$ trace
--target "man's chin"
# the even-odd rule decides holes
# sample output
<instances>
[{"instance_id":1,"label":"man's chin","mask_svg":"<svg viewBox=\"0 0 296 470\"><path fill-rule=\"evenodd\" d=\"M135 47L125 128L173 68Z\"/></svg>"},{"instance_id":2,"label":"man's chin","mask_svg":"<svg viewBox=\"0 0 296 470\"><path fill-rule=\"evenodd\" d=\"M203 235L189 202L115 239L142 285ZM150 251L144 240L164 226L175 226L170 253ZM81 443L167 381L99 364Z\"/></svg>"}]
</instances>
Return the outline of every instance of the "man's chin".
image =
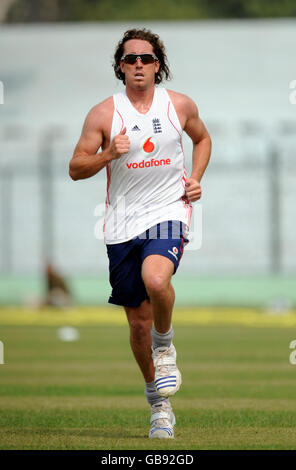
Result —
<instances>
[{"instance_id":1,"label":"man's chin","mask_svg":"<svg viewBox=\"0 0 296 470\"><path fill-rule=\"evenodd\" d=\"M143 78L145 77L139 77L141 78L136 78L134 79L134 83L137 85L142 85L146 83L147 83L145 79Z\"/></svg>"},{"instance_id":2,"label":"man's chin","mask_svg":"<svg viewBox=\"0 0 296 470\"><path fill-rule=\"evenodd\" d=\"M146 82L145 80L134 80L133 82L129 84L131 87L137 90L145 90L149 88L150 88L151 84Z\"/></svg>"}]
</instances>

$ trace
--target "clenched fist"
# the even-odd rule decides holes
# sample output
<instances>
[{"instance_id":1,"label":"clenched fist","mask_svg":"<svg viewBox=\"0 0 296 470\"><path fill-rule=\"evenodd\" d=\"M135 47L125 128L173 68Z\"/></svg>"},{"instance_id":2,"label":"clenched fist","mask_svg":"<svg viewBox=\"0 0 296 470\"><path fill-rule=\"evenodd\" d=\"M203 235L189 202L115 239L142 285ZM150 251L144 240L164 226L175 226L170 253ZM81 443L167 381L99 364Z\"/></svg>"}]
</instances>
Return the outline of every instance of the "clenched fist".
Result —
<instances>
[{"instance_id":1,"label":"clenched fist","mask_svg":"<svg viewBox=\"0 0 296 470\"><path fill-rule=\"evenodd\" d=\"M128 153L130 146L130 142L129 138L126 134L126 127L124 127L120 132L119 134L115 136L111 143L109 150L109 152L111 156L111 160L120 158L122 154Z\"/></svg>"},{"instance_id":2,"label":"clenched fist","mask_svg":"<svg viewBox=\"0 0 296 470\"><path fill-rule=\"evenodd\" d=\"M193 202L201 198L202 192L200 184L196 179L190 177L186 179L185 186L185 193L187 197L190 202Z\"/></svg>"}]
</instances>

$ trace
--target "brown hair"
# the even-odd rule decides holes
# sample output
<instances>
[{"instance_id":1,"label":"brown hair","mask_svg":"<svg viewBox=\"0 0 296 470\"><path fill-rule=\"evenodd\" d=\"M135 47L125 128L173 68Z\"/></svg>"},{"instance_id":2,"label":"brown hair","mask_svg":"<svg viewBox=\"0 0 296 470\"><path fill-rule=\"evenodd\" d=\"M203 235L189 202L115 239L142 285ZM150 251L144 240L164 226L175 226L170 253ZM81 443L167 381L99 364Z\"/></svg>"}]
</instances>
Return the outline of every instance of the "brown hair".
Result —
<instances>
[{"instance_id":1,"label":"brown hair","mask_svg":"<svg viewBox=\"0 0 296 470\"><path fill-rule=\"evenodd\" d=\"M157 57L160 65L159 70L155 75L155 83L158 84L162 82L164 78L167 80L171 78L171 74L168 65L167 58L164 45L157 34L153 34L150 30L144 29L130 29L125 32L123 38L119 42L115 51L114 58L113 66L116 77L120 80L125 84L125 74L121 72L120 65L120 61L123 54L125 41L126 42L131 39L139 39L144 40L148 42L152 45L154 53Z\"/></svg>"}]
</instances>

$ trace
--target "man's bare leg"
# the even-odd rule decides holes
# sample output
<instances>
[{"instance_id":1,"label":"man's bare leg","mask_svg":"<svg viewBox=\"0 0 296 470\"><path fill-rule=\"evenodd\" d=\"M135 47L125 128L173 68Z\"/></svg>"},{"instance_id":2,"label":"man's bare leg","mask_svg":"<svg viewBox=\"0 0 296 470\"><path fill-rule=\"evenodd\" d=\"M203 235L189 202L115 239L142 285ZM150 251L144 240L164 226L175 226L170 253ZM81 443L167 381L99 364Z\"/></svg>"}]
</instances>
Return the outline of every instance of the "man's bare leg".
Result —
<instances>
[{"instance_id":1,"label":"man's bare leg","mask_svg":"<svg viewBox=\"0 0 296 470\"><path fill-rule=\"evenodd\" d=\"M175 297L175 293L171 281L174 270L174 263L169 259L160 255L150 255L144 259L142 266L142 277L148 294L150 298L152 309L154 325L156 331L162 334L166 333L171 329L172 314Z\"/></svg>"},{"instance_id":2,"label":"man's bare leg","mask_svg":"<svg viewBox=\"0 0 296 470\"><path fill-rule=\"evenodd\" d=\"M151 332L152 322L152 311L151 304L146 300L137 308L125 307L126 312L130 328L130 342L133 353L145 380L145 393L147 400L150 405L154 405L154 404L164 400L164 398L159 396L156 390L154 381L155 375L155 370L153 362L151 346L152 344Z\"/></svg>"},{"instance_id":3,"label":"man's bare leg","mask_svg":"<svg viewBox=\"0 0 296 470\"><path fill-rule=\"evenodd\" d=\"M177 392L181 384L181 374L176 364L176 351L172 341L174 332L171 324L172 318L172 312L175 298L175 294L171 282L171 277L174 271L174 263L169 259L160 255L149 255L145 259L142 265L142 277L151 302L154 325L152 330L153 352L152 356L155 369L155 373L154 377L156 390L159 395L163 397L167 397Z\"/></svg>"},{"instance_id":4,"label":"man's bare leg","mask_svg":"<svg viewBox=\"0 0 296 470\"><path fill-rule=\"evenodd\" d=\"M126 312L130 328L130 344L136 360L147 383L154 380L154 368L151 356L151 347L152 345L151 332L153 322L157 332L163 334L168 332L171 327L172 312L175 298L175 293L170 281L174 270L174 265L169 259L159 255L151 255L146 257L142 265L142 277L151 301L144 300L139 307L125 307Z\"/></svg>"},{"instance_id":5,"label":"man's bare leg","mask_svg":"<svg viewBox=\"0 0 296 470\"><path fill-rule=\"evenodd\" d=\"M152 323L153 323L152 307L149 301L143 301L139 307L125 307L126 313L130 328L130 342L133 353L143 375L146 382L147 383L154 381L154 367L151 355L151 347L152 343L151 334Z\"/></svg>"},{"instance_id":6,"label":"man's bare leg","mask_svg":"<svg viewBox=\"0 0 296 470\"><path fill-rule=\"evenodd\" d=\"M175 422L175 417L168 399L166 397L162 397L157 393L154 381L155 371L151 351L152 340L151 335L151 329L153 320L152 315L152 308L149 301L143 301L141 305L135 308L125 307L126 312L130 328L130 344L136 360L140 368L145 380L145 392L146 398L151 408L151 413L149 438L170 438L174 436L173 429Z\"/></svg>"}]
</instances>

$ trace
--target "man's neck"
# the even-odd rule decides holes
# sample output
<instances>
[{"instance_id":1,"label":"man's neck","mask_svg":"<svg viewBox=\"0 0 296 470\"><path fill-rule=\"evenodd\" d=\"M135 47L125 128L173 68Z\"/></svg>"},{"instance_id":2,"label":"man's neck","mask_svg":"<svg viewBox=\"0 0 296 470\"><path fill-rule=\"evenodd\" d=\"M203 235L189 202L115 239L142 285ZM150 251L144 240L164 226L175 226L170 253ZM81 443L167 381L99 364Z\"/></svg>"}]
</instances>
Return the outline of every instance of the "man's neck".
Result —
<instances>
[{"instance_id":1,"label":"man's neck","mask_svg":"<svg viewBox=\"0 0 296 470\"><path fill-rule=\"evenodd\" d=\"M149 111L153 101L155 87L153 86L143 90L139 89L135 89L128 86L126 86L126 92L127 96L132 104L139 112L144 114Z\"/></svg>"}]
</instances>

